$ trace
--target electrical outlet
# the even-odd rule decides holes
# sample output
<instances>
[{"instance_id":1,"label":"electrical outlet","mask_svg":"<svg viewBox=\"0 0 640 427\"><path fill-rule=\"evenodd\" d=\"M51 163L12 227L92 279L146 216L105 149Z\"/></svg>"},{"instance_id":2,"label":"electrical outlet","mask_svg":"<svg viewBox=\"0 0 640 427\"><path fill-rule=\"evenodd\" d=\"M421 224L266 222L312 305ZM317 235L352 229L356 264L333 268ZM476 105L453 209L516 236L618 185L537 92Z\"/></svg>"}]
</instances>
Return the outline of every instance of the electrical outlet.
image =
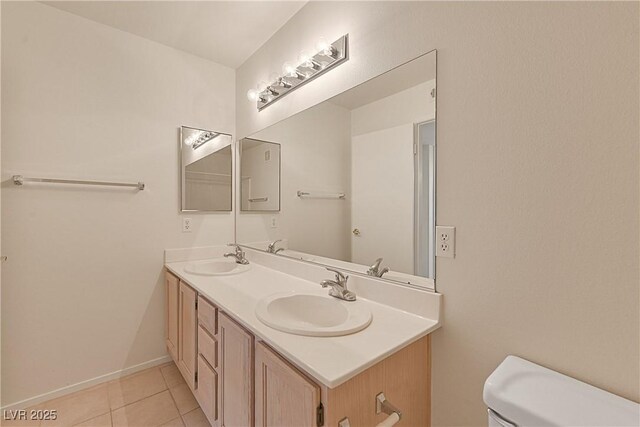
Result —
<instances>
[{"instance_id":1,"label":"electrical outlet","mask_svg":"<svg viewBox=\"0 0 640 427\"><path fill-rule=\"evenodd\" d=\"M186 233L190 233L192 230L192 222L191 218L183 218L182 229L183 232Z\"/></svg>"},{"instance_id":2,"label":"electrical outlet","mask_svg":"<svg viewBox=\"0 0 640 427\"><path fill-rule=\"evenodd\" d=\"M436 256L454 258L455 256L455 227L445 226L436 226Z\"/></svg>"},{"instance_id":3,"label":"electrical outlet","mask_svg":"<svg viewBox=\"0 0 640 427\"><path fill-rule=\"evenodd\" d=\"M277 221L277 217L273 216L270 220L270 224L271 228L277 228L278 226Z\"/></svg>"}]
</instances>

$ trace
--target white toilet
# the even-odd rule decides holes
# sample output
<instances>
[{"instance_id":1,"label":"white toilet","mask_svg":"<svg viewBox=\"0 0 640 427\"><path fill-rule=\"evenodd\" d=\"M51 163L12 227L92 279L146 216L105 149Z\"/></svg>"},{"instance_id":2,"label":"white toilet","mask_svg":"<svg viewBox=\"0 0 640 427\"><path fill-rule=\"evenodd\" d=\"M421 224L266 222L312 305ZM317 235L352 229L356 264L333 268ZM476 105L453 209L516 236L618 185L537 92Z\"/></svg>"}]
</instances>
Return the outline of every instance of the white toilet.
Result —
<instances>
[{"instance_id":1,"label":"white toilet","mask_svg":"<svg viewBox=\"0 0 640 427\"><path fill-rule=\"evenodd\" d=\"M548 426L613 427L640 426L640 405L636 403L559 373L514 356L508 356L487 379L484 386L483 397L484 401L489 408L489 427L507 427L520 426L529 427Z\"/></svg>"}]
</instances>

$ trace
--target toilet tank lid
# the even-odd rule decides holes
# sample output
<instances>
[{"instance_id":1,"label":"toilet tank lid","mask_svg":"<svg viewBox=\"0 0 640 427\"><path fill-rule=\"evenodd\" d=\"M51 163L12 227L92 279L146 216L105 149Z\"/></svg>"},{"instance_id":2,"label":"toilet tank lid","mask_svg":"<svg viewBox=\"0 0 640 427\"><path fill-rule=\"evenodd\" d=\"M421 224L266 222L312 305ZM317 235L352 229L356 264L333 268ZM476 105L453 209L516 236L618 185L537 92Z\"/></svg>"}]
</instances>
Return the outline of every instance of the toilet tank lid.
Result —
<instances>
[{"instance_id":1,"label":"toilet tank lid","mask_svg":"<svg viewBox=\"0 0 640 427\"><path fill-rule=\"evenodd\" d=\"M508 356L486 380L483 392L483 398L488 407L516 425L559 426L640 426L640 405L636 403L541 366L535 364L515 356Z\"/></svg>"}]
</instances>

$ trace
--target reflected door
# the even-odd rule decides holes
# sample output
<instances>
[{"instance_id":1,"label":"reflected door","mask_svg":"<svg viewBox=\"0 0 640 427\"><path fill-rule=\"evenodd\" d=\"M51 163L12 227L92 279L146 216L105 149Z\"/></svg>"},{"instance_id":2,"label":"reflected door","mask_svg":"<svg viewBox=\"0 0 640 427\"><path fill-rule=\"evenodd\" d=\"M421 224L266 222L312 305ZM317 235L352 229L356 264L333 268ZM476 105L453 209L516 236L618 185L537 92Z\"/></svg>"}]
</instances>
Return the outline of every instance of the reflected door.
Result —
<instances>
[{"instance_id":1,"label":"reflected door","mask_svg":"<svg viewBox=\"0 0 640 427\"><path fill-rule=\"evenodd\" d=\"M352 138L351 166L352 170L352 210L351 261L360 264L371 265L378 257L383 257L385 265L398 272L414 274L414 218L414 124L408 124L356 136Z\"/></svg>"},{"instance_id":2,"label":"reflected door","mask_svg":"<svg viewBox=\"0 0 640 427\"><path fill-rule=\"evenodd\" d=\"M415 173L415 224L416 231L415 248L415 274L425 277L435 277L434 272L435 268L433 255L435 252L435 240L432 235L435 229L435 211L434 207L435 193L435 121L431 120L417 125Z\"/></svg>"}]
</instances>

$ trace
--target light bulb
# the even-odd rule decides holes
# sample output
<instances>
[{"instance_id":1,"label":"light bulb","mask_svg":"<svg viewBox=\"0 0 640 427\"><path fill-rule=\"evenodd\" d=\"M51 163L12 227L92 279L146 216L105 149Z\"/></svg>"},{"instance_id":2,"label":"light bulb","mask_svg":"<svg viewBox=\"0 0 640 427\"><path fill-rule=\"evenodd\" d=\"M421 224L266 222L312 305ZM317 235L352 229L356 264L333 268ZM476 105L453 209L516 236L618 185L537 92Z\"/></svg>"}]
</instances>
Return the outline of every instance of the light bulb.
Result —
<instances>
[{"instance_id":1,"label":"light bulb","mask_svg":"<svg viewBox=\"0 0 640 427\"><path fill-rule=\"evenodd\" d=\"M311 61L312 55L309 51L305 50L303 50L300 54L298 59L300 64L304 65L305 66L311 66Z\"/></svg>"},{"instance_id":2,"label":"light bulb","mask_svg":"<svg viewBox=\"0 0 640 427\"><path fill-rule=\"evenodd\" d=\"M267 83L263 81L260 81L257 86L257 91L261 93L265 91L267 87Z\"/></svg>"},{"instance_id":3,"label":"light bulb","mask_svg":"<svg viewBox=\"0 0 640 427\"><path fill-rule=\"evenodd\" d=\"M316 51L319 52L325 52L331 46L324 37L321 37L316 44Z\"/></svg>"},{"instance_id":4,"label":"light bulb","mask_svg":"<svg viewBox=\"0 0 640 427\"><path fill-rule=\"evenodd\" d=\"M185 139L184 143L188 146L192 146L197 139L198 138L198 134L193 134L191 135Z\"/></svg>"},{"instance_id":5,"label":"light bulb","mask_svg":"<svg viewBox=\"0 0 640 427\"><path fill-rule=\"evenodd\" d=\"M249 89L247 92L247 97L251 102L257 101L258 97L258 91L255 89Z\"/></svg>"},{"instance_id":6,"label":"light bulb","mask_svg":"<svg viewBox=\"0 0 640 427\"><path fill-rule=\"evenodd\" d=\"M316 47L317 51L323 55L328 57L335 58L337 54L337 52L335 48L323 38L321 38L316 45Z\"/></svg>"},{"instance_id":7,"label":"light bulb","mask_svg":"<svg viewBox=\"0 0 640 427\"><path fill-rule=\"evenodd\" d=\"M282 67L282 72L287 76L294 77L296 74L296 67L290 62L285 62Z\"/></svg>"},{"instance_id":8,"label":"light bulb","mask_svg":"<svg viewBox=\"0 0 640 427\"><path fill-rule=\"evenodd\" d=\"M269 81L270 83L277 82L279 80L280 76L278 73L274 72L272 73L271 73L269 77Z\"/></svg>"}]
</instances>

